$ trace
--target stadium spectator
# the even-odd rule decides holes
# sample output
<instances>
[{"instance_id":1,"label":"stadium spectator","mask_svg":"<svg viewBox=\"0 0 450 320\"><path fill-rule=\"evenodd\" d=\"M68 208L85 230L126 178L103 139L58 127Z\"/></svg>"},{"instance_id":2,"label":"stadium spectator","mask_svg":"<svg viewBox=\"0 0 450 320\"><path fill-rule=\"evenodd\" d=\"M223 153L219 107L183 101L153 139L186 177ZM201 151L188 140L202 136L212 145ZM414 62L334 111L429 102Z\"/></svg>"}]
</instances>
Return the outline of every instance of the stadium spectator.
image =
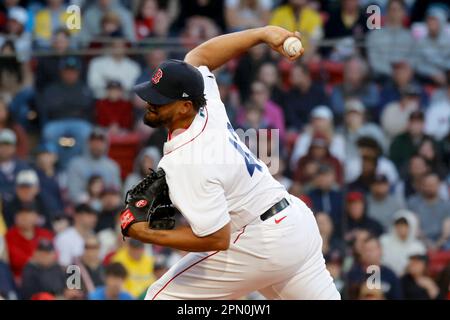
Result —
<instances>
[{"instance_id":1,"label":"stadium spectator","mask_svg":"<svg viewBox=\"0 0 450 320\"><path fill-rule=\"evenodd\" d=\"M51 51L52 55L39 57L37 59L37 68L35 74L35 79L34 86L38 92L45 89L48 86L60 80L60 66L63 60L65 60L71 48L71 35L70 31L64 28L61 28L56 30L52 36L51 45Z\"/></svg>"},{"instance_id":2,"label":"stadium spectator","mask_svg":"<svg viewBox=\"0 0 450 320\"><path fill-rule=\"evenodd\" d=\"M127 271L128 277L124 284L124 289L136 298L150 286L155 280L153 272L154 264L154 258L146 253L143 242L130 238L126 245L119 249L112 259L112 261L121 263Z\"/></svg>"},{"instance_id":3,"label":"stadium spectator","mask_svg":"<svg viewBox=\"0 0 450 320\"><path fill-rule=\"evenodd\" d=\"M220 34L220 29L215 21L205 16L197 15L188 18L184 27L180 35L180 42L184 49L188 51L194 48L196 44L204 42ZM184 58L183 54L174 54L173 57L181 60Z\"/></svg>"},{"instance_id":4,"label":"stadium spectator","mask_svg":"<svg viewBox=\"0 0 450 320\"><path fill-rule=\"evenodd\" d=\"M81 154L83 150L83 146L91 129L91 122L93 118L93 99L92 94L89 89L83 82L80 77L81 62L75 57L68 57L61 61L60 68L60 82L56 82L46 88L37 98L37 105L43 127L43 136L44 142L52 143L59 146L58 154L60 158L60 162L63 167L75 156ZM70 139L70 143L62 140L63 138Z\"/></svg>"},{"instance_id":5,"label":"stadium spectator","mask_svg":"<svg viewBox=\"0 0 450 320\"><path fill-rule=\"evenodd\" d=\"M325 136L329 141L329 148L331 155L338 159L341 162L345 161L345 141L343 136L338 133L334 132L333 123L333 114L327 106L317 106L311 111L309 124L298 138L295 143L290 162L291 169L294 169L300 157L304 156L308 152L312 139L315 134L320 134Z\"/></svg>"},{"instance_id":6,"label":"stadium spectator","mask_svg":"<svg viewBox=\"0 0 450 320\"><path fill-rule=\"evenodd\" d=\"M99 33L94 35L89 43L88 47L96 49L103 48L108 45L108 41L114 38L124 38L122 25L121 23L121 19L118 14L112 11L108 11L103 14L100 21L100 28Z\"/></svg>"},{"instance_id":7,"label":"stadium spectator","mask_svg":"<svg viewBox=\"0 0 450 320\"><path fill-rule=\"evenodd\" d=\"M319 231L323 241L322 248L322 252L326 261L338 257L342 257L345 253L345 247L344 243L338 233L335 232L334 224L330 216L327 212L318 211L315 215L316 220L318 225Z\"/></svg>"},{"instance_id":8,"label":"stadium spectator","mask_svg":"<svg viewBox=\"0 0 450 320\"><path fill-rule=\"evenodd\" d=\"M104 265L109 263L112 257L119 248L124 244L123 237L120 230L120 215L117 214L115 218L115 224L113 228L109 228L101 230L97 234L98 239L100 243L100 257L102 260Z\"/></svg>"},{"instance_id":9,"label":"stadium spectator","mask_svg":"<svg viewBox=\"0 0 450 320\"><path fill-rule=\"evenodd\" d=\"M417 42L415 50L416 55L415 60L416 71L422 80L439 85L444 85L446 81L445 70L450 69L450 38L445 29L447 21L447 12L444 8L437 6L431 6L427 11L426 15L427 35Z\"/></svg>"},{"instance_id":10,"label":"stadium spectator","mask_svg":"<svg viewBox=\"0 0 450 320\"><path fill-rule=\"evenodd\" d=\"M104 128L108 128L113 133L118 133L124 130L131 130L134 121L133 116L133 107L130 101L125 96L121 82L115 80L111 80L107 82L106 91L106 97L97 101L95 105L96 124Z\"/></svg>"},{"instance_id":11,"label":"stadium spectator","mask_svg":"<svg viewBox=\"0 0 450 320\"><path fill-rule=\"evenodd\" d=\"M55 250L51 241L44 239L40 240L32 257L24 268L23 275L23 279L21 289L21 294L23 299L31 299L34 295L45 292L61 298L68 290L66 287L66 275L62 268L58 264Z\"/></svg>"},{"instance_id":12,"label":"stadium spectator","mask_svg":"<svg viewBox=\"0 0 450 320\"><path fill-rule=\"evenodd\" d=\"M320 165L326 165L330 167L335 177L336 183L340 186L343 182L343 169L339 160L330 154L329 143L326 137L320 134L315 134L313 137L307 154L299 159L294 174L294 181L299 182L303 185L308 185L313 182L314 177L317 175Z\"/></svg>"},{"instance_id":13,"label":"stadium spectator","mask_svg":"<svg viewBox=\"0 0 450 320\"><path fill-rule=\"evenodd\" d=\"M396 102L400 101L405 91L407 91L409 86L411 86L416 89L417 93L420 97L420 105L424 106L428 105L428 97L425 91L416 80L414 76L414 71L411 62L404 60L392 62L392 71L393 73L392 78L388 79L381 84L381 88L379 106L376 111L376 120L380 117L382 112L387 105L392 102Z\"/></svg>"},{"instance_id":14,"label":"stadium spectator","mask_svg":"<svg viewBox=\"0 0 450 320\"><path fill-rule=\"evenodd\" d=\"M404 178L396 187L396 194L397 192L401 198L407 199L415 194L419 192L421 184L421 180L424 175L432 171L431 166L423 156L417 154L412 156L409 160L408 164L407 171ZM448 195L448 191L445 182L442 182L439 188L439 196L445 200Z\"/></svg>"},{"instance_id":15,"label":"stadium spectator","mask_svg":"<svg viewBox=\"0 0 450 320\"><path fill-rule=\"evenodd\" d=\"M344 222L345 238L347 239L351 238L355 230L361 229L368 230L372 235L379 236L383 233L383 229L382 225L367 215L367 208L366 201L362 192L352 191L347 193L345 197L345 203L344 207L345 213Z\"/></svg>"},{"instance_id":16,"label":"stadium spectator","mask_svg":"<svg viewBox=\"0 0 450 320\"><path fill-rule=\"evenodd\" d=\"M8 12L8 18L6 26L6 32L4 36L0 35L0 47L3 45L7 38L11 38L14 44L14 46L17 52L17 57L19 62L26 62L30 60L32 41L32 36L26 29L28 18L28 14L26 10L21 7L17 6L9 9Z\"/></svg>"},{"instance_id":17,"label":"stadium spectator","mask_svg":"<svg viewBox=\"0 0 450 320\"><path fill-rule=\"evenodd\" d=\"M439 250L449 251L450 249L450 218L446 218L443 223L440 237L436 242L436 248Z\"/></svg>"},{"instance_id":18,"label":"stadium spectator","mask_svg":"<svg viewBox=\"0 0 450 320\"><path fill-rule=\"evenodd\" d=\"M120 1L108 0L97 0L92 3L89 6L86 10L83 16L83 30L80 37L84 43L89 43L96 35L100 34L101 26L101 20L105 13L114 12L119 17L123 32L123 36L129 41L135 42L135 33L133 17L130 11L121 5Z\"/></svg>"},{"instance_id":19,"label":"stadium spectator","mask_svg":"<svg viewBox=\"0 0 450 320\"><path fill-rule=\"evenodd\" d=\"M325 39L335 39L340 40L344 38L349 38L358 41L363 40L366 32L368 31L367 26L367 19L359 4L359 0L342 0L339 7L331 11L325 24ZM324 50L326 55L328 50Z\"/></svg>"},{"instance_id":20,"label":"stadium spectator","mask_svg":"<svg viewBox=\"0 0 450 320\"><path fill-rule=\"evenodd\" d=\"M404 294L404 299L411 300L431 300L438 299L440 291L439 288L432 278L427 275L427 271L428 257L423 254L412 254L409 258L409 263L407 267L407 273L402 277L401 281Z\"/></svg>"},{"instance_id":21,"label":"stadium spectator","mask_svg":"<svg viewBox=\"0 0 450 320\"><path fill-rule=\"evenodd\" d=\"M430 135L437 140L441 140L445 138L450 132L450 69L447 72L447 84L440 89L435 92L432 96L431 102L429 106L425 112L425 132Z\"/></svg>"},{"instance_id":22,"label":"stadium spectator","mask_svg":"<svg viewBox=\"0 0 450 320\"><path fill-rule=\"evenodd\" d=\"M134 164L133 172L132 172L126 177L123 188L125 192L135 185L146 176L150 172L149 169L156 169L159 162L161 158L161 154L157 148L153 147L148 147L141 150L141 151L136 158Z\"/></svg>"},{"instance_id":23,"label":"stadium spectator","mask_svg":"<svg viewBox=\"0 0 450 320\"><path fill-rule=\"evenodd\" d=\"M101 262L99 253L100 251L100 245L99 241L95 235L92 234L86 237L84 247L84 253L80 258L75 260L75 264L80 268L80 273L82 284L81 290L83 290L85 297L91 292L93 292L95 288L104 284L104 268Z\"/></svg>"},{"instance_id":24,"label":"stadium spectator","mask_svg":"<svg viewBox=\"0 0 450 320\"><path fill-rule=\"evenodd\" d=\"M400 61L407 61L411 60L414 44L414 40L410 31L404 27L404 23L407 16L406 6L404 0L390 0L387 4L387 12L385 18L385 22L383 28L371 30L366 37L366 41L368 60L371 68L374 73L374 77L378 79L381 83L391 78L395 74L393 70L394 68L393 63ZM384 99L381 94L381 99Z\"/></svg>"},{"instance_id":25,"label":"stadium spectator","mask_svg":"<svg viewBox=\"0 0 450 320\"><path fill-rule=\"evenodd\" d=\"M408 208L416 213L420 224L421 236L428 248L434 248L436 242L441 235L442 230L442 226L446 218L450 218L450 202L442 199L439 195L440 179L437 174L430 172L424 175L421 180L420 183L419 193L414 195L409 198L407 204Z\"/></svg>"},{"instance_id":26,"label":"stadium spectator","mask_svg":"<svg viewBox=\"0 0 450 320\"><path fill-rule=\"evenodd\" d=\"M225 20L224 13L224 0L186 0L179 2L179 14L177 18L173 23L172 28L175 33L178 33L182 30L189 24L189 20L194 17L203 20L207 20L212 22L216 24L220 28L222 32L226 30Z\"/></svg>"},{"instance_id":27,"label":"stadium spectator","mask_svg":"<svg viewBox=\"0 0 450 320\"><path fill-rule=\"evenodd\" d=\"M360 228L357 228L347 236L344 240L347 241L348 246L347 249L350 249L349 253L351 254L347 256L346 264L348 263L350 266L356 262L361 261L361 257L365 240L366 240L372 236L369 230ZM346 270L348 271L349 267L347 266Z\"/></svg>"},{"instance_id":28,"label":"stadium spectator","mask_svg":"<svg viewBox=\"0 0 450 320\"><path fill-rule=\"evenodd\" d=\"M0 130L4 129L8 129L12 130L15 134L17 139L16 150L16 155L21 159L26 159L29 155L30 148L28 138L26 133L23 127L13 119L12 115L9 110L5 99L0 96Z\"/></svg>"},{"instance_id":29,"label":"stadium spectator","mask_svg":"<svg viewBox=\"0 0 450 320\"><path fill-rule=\"evenodd\" d=\"M233 82L236 86L238 88L241 102L245 103L249 97L251 93L251 85L255 79L257 72L262 64L266 62L271 60L267 51L266 47L262 45L252 47L246 54L244 54L237 64L236 68L234 72Z\"/></svg>"},{"instance_id":30,"label":"stadium spectator","mask_svg":"<svg viewBox=\"0 0 450 320\"><path fill-rule=\"evenodd\" d=\"M361 165L360 175L354 180L348 184L348 189L352 191L356 191L361 192L368 195L371 186L375 180L375 177L377 173L378 161L378 157L371 154L365 154L361 153L361 161L360 165Z\"/></svg>"},{"instance_id":31,"label":"stadium spectator","mask_svg":"<svg viewBox=\"0 0 450 320\"><path fill-rule=\"evenodd\" d=\"M383 155L383 151L377 140L374 139L368 136L361 136L356 143L358 148L359 156L358 158L346 158L345 160L346 168L345 166L346 182L351 182L356 180L358 176L360 176L363 171L365 171L366 178L373 178L370 175L374 173L368 170L373 164L375 167L375 173L379 174L385 174L392 186L398 182L399 176L394 164L389 158ZM368 179L363 191L368 192L372 180ZM363 165L368 165L368 167L363 170Z\"/></svg>"},{"instance_id":32,"label":"stadium spectator","mask_svg":"<svg viewBox=\"0 0 450 320\"><path fill-rule=\"evenodd\" d=\"M443 85L438 87L434 87L435 90L432 90L430 96L430 104L436 103L441 101L450 102L450 89L449 91L450 85L450 69L449 69L445 71L446 79L446 83Z\"/></svg>"},{"instance_id":33,"label":"stadium spectator","mask_svg":"<svg viewBox=\"0 0 450 320\"><path fill-rule=\"evenodd\" d=\"M8 226L12 225L14 221L14 216L18 209L24 205L30 205L35 208L39 215L40 225L50 229L52 228L52 221L61 214L52 203L47 203L45 198L42 193L40 187L39 179L35 171L30 169L20 171L17 175L15 186L15 195L10 199L5 199L3 204L5 221Z\"/></svg>"},{"instance_id":34,"label":"stadium spectator","mask_svg":"<svg viewBox=\"0 0 450 320\"><path fill-rule=\"evenodd\" d=\"M80 204L75 209L73 217L73 226L70 227L59 233L55 238L55 247L58 254L58 261L60 265L67 266L73 263L78 258L83 255L85 248L85 240L89 235L93 234L97 221L97 212L87 205L85 204Z\"/></svg>"},{"instance_id":35,"label":"stadium spectator","mask_svg":"<svg viewBox=\"0 0 450 320\"><path fill-rule=\"evenodd\" d=\"M96 228L96 231L100 231L106 229L115 229L117 216L123 207L123 199L121 195L121 189L113 187L106 187L102 192L100 197L102 209L99 214L98 221Z\"/></svg>"},{"instance_id":36,"label":"stadium spectator","mask_svg":"<svg viewBox=\"0 0 450 320\"><path fill-rule=\"evenodd\" d=\"M357 144L358 139L365 136L372 138L381 146L383 151L387 150L387 145L384 134L379 126L375 123L366 121L367 115L365 107L360 100L353 98L345 100L345 110L343 127L338 130L337 131L342 133L345 138L345 149L346 159L348 160L357 158L359 155Z\"/></svg>"},{"instance_id":37,"label":"stadium spectator","mask_svg":"<svg viewBox=\"0 0 450 320\"><path fill-rule=\"evenodd\" d=\"M369 78L369 68L366 62L362 57L354 56L348 59L344 64L343 79L343 83L334 87L331 94L330 101L333 112L339 117L344 114L345 100L349 98L358 98L367 109L370 114L378 106L379 98L379 93L377 87Z\"/></svg>"},{"instance_id":38,"label":"stadium spectator","mask_svg":"<svg viewBox=\"0 0 450 320\"><path fill-rule=\"evenodd\" d=\"M92 59L88 67L87 82L94 94L95 98L100 99L106 97L106 90L108 81L113 80L120 81L127 95L128 95L131 89L134 85L141 72L139 65L135 62L126 56L126 41L115 36L109 45L109 49L110 54L103 55Z\"/></svg>"},{"instance_id":39,"label":"stadium spectator","mask_svg":"<svg viewBox=\"0 0 450 320\"><path fill-rule=\"evenodd\" d=\"M66 7L64 4L64 0L46 0L47 4L48 5L36 12L33 18L34 22L34 27L33 25L35 43L37 47L48 49L50 46L52 37L55 31L62 27L66 27L66 22L70 14L66 11ZM77 36L80 31L79 29L73 28L71 32L73 36ZM83 20L83 34L85 31L85 23Z\"/></svg>"},{"instance_id":40,"label":"stadium spectator","mask_svg":"<svg viewBox=\"0 0 450 320\"><path fill-rule=\"evenodd\" d=\"M408 264L409 256L413 254L425 254L426 250L425 246L417 237L418 225L418 221L414 213L407 210L402 209L394 213L394 217L392 220L389 232L381 236L380 241L383 251L383 256L382 258L383 264L390 268L400 277L404 275Z\"/></svg>"},{"instance_id":41,"label":"stadium spectator","mask_svg":"<svg viewBox=\"0 0 450 320\"><path fill-rule=\"evenodd\" d=\"M383 226L384 230L388 230L392 223L392 219L395 213L400 209L404 207L404 204L398 196L390 193L390 185L388 180L386 176L382 174L376 174L372 183L370 186L370 192L367 196L367 210L368 216L375 220Z\"/></svg>"},{"instance_id":42,"label":"stadium spectator","mask_svg":"<svg viewBox=\"0 0 450 320\"><path fill-rule=\"evenodd\" d=\"M127 278L127 272L124 266L120 263L111 263L105 267L105 285L97 287L95 290L89 293L88 298L90 300L133 300L133 298L128 292L124 291L123 287L125 282Z\"/></svg>"},{"instance_id":43,"label":"stadium spectator","mask_svg":"<svg viewBox=\"0 0 450 320\"><path fill-rule=\"evenodd\" d=\"M323 105L328 105L329 101L323 84L318 81L312 81L310 72L307 66L303 64L297 64L291 69L290 80L292 86L287 93L285 99L285 107L286 123L289 128L296 130L302 129L305 124L305 120L309 118L311 112L316 106Z\"/></svg>"},{"instance_id":44,"label":"stadium spectator","mask_svg":"<svg viewBox=\"0 0 450 320\"><path fill-rule=\"evenodd\" d=\"M32 256L38 244L41 239L47 239L51 241L53 238L53 234L49 230L38 227L38 219L39 217L35 209L31 206L24 205L18 209L14 217L15 223L8 231L5 237L9 255L9 262L16 281L20 281L24 267Z\"/></svg>"},{"instance_id":45,"label":"stadium spectator","mask_svg":"<svg viewBox=\"0 0 450 320\"><path fill-rule=\"evenodd\" d=\"M269 88L270 94L270 100L274 102L282 108L286 112L285 104L286 100L286 93L283 87L282 81L277 65L273 62L268 61L262 64L259 68L257 74L257 80L265 84ZM230 77L230 86L231 84L231 75Z\"/></svg>"},{"instance_id":46,"label":"stadium spectator","mask_svg":"<svg viewBox=\"0 0 450 320\"><path fill-rule=\"evenodd\" d=\"M119 189L121 185L120 174L120 170L116 162L107 156L108 146L108 139L104 131L96 127L89 136L87 145L87 149L84 155L76 157L69 163L67 170L67 175L70 182L68 185L68 190L69 196L72 202L77 203L84 196L89 178L94 174L102 177L106 187L113 187Z\"/></svg>"},{"instance_id":47,"label":"stadium spectator","mask_svg":"<svg viewBox=\"0 0 450 320\"><path fill-rule=\"evenodd\" d=\"M417 154L421 155L428 163L433 169L433 171L437 173L441 178L445 178L448 173L448 169L445 166L445 164L441 156L440 151L439 145L432 137L425 135L425 136L420 143L417 149ZM444 196L444 200L448 200L448 194Z\"/></svg>"},{"instance_id":48,"label":"stadium spectator","mask_svg":"<svg viewBox=\"0 0 450 320\"><path fill-rule=\"evenodd\" d=\"M17 288L15 284L13 276L10 269L10 265L0 259L0 300L16 300L18 299Z\"/></svg>"},{"instance_id":49,"label":"stadium spectator","mask_svg":"<svg viewBox=\"0 0 450 320\"><path fill-rule=\"evenodd\" d=\"M38 176L40 188L40 194L44 202L45 203L54 210L58 212L63 212L65 206L60 185L60 176L57 171L56 165L58 160L57 151L57 147L49 142L38 146L36 152L35 164L33 168L36 172Z\"/></svg>"},{"instance_id":50,"label":"stadium spectator","mask_svg":"<svg viewBox=\"0 0 450 320\"><path fill-rule=\"evenodd\" d=\"M336 236L341 236L342 228L342 214L344 206L343 192L339 188L336 183L335 174L333 168L327 165L320 165L313 182L314 187L308 193L313 205L312 207L314 212L324 212L330 215L334 226L334 232Z\"/></svg>"},{"instance_id":51,"label":"stadium spectator","mask_svg":"<svg viewBox=\"0 0 450 320\"><path fill-rule=\"evenodd\" d=\"M386 300L386 298L383 292L380 288L374 287L369 287L366 283L362 283L364 284L361 284L358 296L358 300Z\"/></svg>"},{"instance_id":52,"label":"stadium spectator","mask_svg":"<svg viewBox=\"0 0 450 320\"><path fill-rule=\"evenodd\" d=\"M28 126L33 117L30 113L34 90L32 87L33 77L32 71L29 63L24 63L20 62L17 56L18 53L12 41L8 39L0 48L0 52L2 57L0 60L0 90L2 98L9 104L10 111L14 119L24 127Z\"/></svg>"},{"instance_id":53,"label":"stadium spectator","mask_svg":"<svg viewBox=\"0 0 450 320\"><path fill-rule=\"evenodd\" d=\"M402 289L400 281L393 271L382 263L381 259L383 254L381 245L378 239L374 236L370 236L362 242L361 261L354 264L348 273L347 276L349 287L349 292L350 298L354 298L359 292L361 284L367 285L366 280L371 275L367 271L368 266L379 266L379 274L381 282L381 289L386 299L391 300L402 299L403 297Z\"/></svg>"},{"instance_id":54,"label":"stadium spectator","mask_svg":"<svg viewBox=\"0 0 450 320\"><path fill-rule=\"evenodd\" d=\"M395 164L398 170L402 171L403 168L408 159L418 151L420 145L426 138L431 138L424 133L424 116L423 111L417 110L410 113L408 119L406 130L404 133L401 133L394 138L391 144L390 149L390 158Z\"/></svg>"},{"instance_id":55,"label":"stadium spectator","mask_svg":"<svg viewBox=\"0 0 450 320\"><path fill-rule=\"evenodd\" d=\"M6 28L8 12L11 8L18 6L19 2L19 0L4 0L0 5L0 33L1 33L5 32Z\"/></svg>"},{"instance_id":56,"label":"stadium spectator","mask_svg":"<svg viewBox=\"0 0 450 320\"><path fill-rule=\"evenodd\" d=\"M312 54L315 50L315 43L322 38L323 35L322 20L319 13L308 5L308 0L288 0L287 3L280 6L274 9L269 24L279 26L293 32L298 30L302 35L302 42L306 51L305 55Z\"/></svg>"},{"instance_id":57,"label":"stadium spectator","mask_svg":"<svg viewBox=\"0 0 450 320\"><path fill-rule=\"evenodd\" d=\"M85 196L81 198L81 203L85 203L92 207L95 211L100 212L102 208L101 196L105 188L104 182L101 176L95 174L88 178Z\"/></svg>"},{"instance_id":58,"label":"stadium spectator","mask_svg":"<svg viewBox=\"0 0 450 320\"><path fill-rule=\"evenodd\" d=\"M159 7L159 2L155 0L141 0L138 5L137 12L135 19L136 40L142 40L149 37L155 36L162 37L166 36L171 23L171 19L170 15L166 11Z\"/></svg>"},{"instance_id":59,"label":"stadium spectator","mask_svg":"<svg viewBox=\"0 0 450 320\"><path fill-rule=\"evenodd\" d=\"M273 101L270 100L270 93L268 87L263 83L259 81L254 81L251 86L251 95L246 107L246 109L250 108L254 108L260 110L263 123L270 129L279 129L279 134L280 142L283 143L285 136L285 123L283 111L280 106L276 105ZM236 123L243 128L245 127L245 120L246 110L242 108L238 111ZM250 126L252 128L259 128L258 126L254 127Z\"/></svg>"},{"instance_id":60,"label":"stadium spectator","mask_svg":"<svg viewBox=\"0 0 450 320\"><path fill-rule=\"evenodd\" d=\"M225 19L228 31L231 32L239 31L251 28L260 27L268 24L272 5L272 1L266 0L225 0L224 6L225 14Z\"/></svg>"}]
</instances>

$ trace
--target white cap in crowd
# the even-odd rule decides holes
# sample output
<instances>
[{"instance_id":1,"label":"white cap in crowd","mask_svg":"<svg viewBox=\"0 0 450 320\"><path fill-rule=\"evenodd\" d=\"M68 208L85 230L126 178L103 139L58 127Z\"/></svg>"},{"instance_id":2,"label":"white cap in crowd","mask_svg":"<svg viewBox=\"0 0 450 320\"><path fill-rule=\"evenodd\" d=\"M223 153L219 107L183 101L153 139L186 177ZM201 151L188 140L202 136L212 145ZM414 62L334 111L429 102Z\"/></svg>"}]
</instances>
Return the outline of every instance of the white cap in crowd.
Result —
<instances>
[{"instance_id":1,"label":"white cap in crowd","mask_svg":"<svg viewBox=\"0 0 450 320\"><path fill-rule=\"evenodd\" d=\"M39 183L39 179L35 171L33 170L23 170L18 173L18 174L16 178L16 185L21 186L37 186Z\"/></svg>"},{"instance_id":2,"label":"white cap in crowd","mask_svg":"<svg viewBox=\"0 0 450 320\"><path fill-rule=\"evenodd\" d=\"M326 106L324 105L319 105L321 106L316 106L311 112L311 118L320 118L329 120L333 120L333 114L331 110Z\"/></svg>"}]
</instances>

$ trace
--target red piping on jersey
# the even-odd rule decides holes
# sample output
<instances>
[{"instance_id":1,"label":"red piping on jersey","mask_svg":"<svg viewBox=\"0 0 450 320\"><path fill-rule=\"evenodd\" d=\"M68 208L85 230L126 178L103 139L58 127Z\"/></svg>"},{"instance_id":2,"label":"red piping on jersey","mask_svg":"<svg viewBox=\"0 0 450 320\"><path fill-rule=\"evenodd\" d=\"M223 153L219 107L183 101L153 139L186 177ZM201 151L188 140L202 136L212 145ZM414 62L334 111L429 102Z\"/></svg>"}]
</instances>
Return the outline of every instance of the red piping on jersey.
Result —
<instances>
[{"instance_id":1,"label":"red piping on jersey","mask_svg":"<svg viewBox=\"0 0 450 320\"><path fill-rule=\"evenodd\" d=\"M158 295L169 285L172 281L183 273L190 269L201 262L216 254L220 252L221 251L215 251L207 256L192 264L181 271L171 278L159 291L155 294L151 300L155 300ZM234 241L233 244L237 242L239 238L245 231L245 227L244 227L241 233L240 232Z\"/></svg>"},{"instance_id":2,"label":"red piping on jersey","mask_svg":"<svg viewBox=\"0 0 450 320\"><path fill-rule=\"evenodd\" d=\"M208 122L209 117L207 108L205 105L204 109L205 107L206 114L206 118L205 123L201 131L194 137L190 140L184 143L172 150L164 154L165 155L169 154L174 151L187 144L191 142L199 136L204 130L205 129ZM169 140L171 139L171 135L169 131Z\"/></svg>"}]
</instances>

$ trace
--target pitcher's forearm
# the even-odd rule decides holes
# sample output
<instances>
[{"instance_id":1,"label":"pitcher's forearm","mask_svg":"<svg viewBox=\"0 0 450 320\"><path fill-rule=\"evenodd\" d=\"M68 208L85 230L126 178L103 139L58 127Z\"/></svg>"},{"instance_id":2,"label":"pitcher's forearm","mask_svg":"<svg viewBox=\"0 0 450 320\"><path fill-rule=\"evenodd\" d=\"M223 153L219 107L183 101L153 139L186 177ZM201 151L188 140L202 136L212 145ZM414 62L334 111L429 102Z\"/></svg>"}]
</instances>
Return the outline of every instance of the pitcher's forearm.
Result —
<instances>
[{"instance_id":1,"label":"pitcher's forearm","mask_svg":"<svg viewBox=\"0 0 450 320\"><path fill-rule=\"evenodd\" d=\"M244 53L254 46L264 42L266 29L265 27L261 27L223 35L211 39L193 49L186 55L185 60L188 63L197 67L202 65L207 66L210 70L214 70L233 58L238 56Z\"/></svg>"},{"instance_id":2,"label":"pitcher's forearm","mask_svg":"<svg viewBox=\"0 0 450 320\"><path fill-rule=\"evenodd\" d=\"M202 252L220 250L225 250L228 248L230 240L229 239L229 224L228 224L214 234L204 237L199 237L195 235L190 227L182 226L172 230L156 230L148 228L148 224L145 222L140 222L132 225L129 230L129 236L144 243L149 243L172 248L184 251L193 252Z\"/></svg>"}]
</instances>

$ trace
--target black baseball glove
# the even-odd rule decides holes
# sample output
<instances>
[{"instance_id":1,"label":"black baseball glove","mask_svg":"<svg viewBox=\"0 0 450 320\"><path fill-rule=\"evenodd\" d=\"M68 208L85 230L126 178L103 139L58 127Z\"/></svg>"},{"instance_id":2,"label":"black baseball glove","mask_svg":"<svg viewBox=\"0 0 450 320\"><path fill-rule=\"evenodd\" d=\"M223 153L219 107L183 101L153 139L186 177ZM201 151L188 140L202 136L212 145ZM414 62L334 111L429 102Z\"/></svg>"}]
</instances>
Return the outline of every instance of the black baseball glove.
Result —
<instances>
[{"instance_id":1,"label":"black baseball glove","mask_svg":"<svg viewBox=\"0 0 450 320\"><path fill-rule=\"evenodd\" d=\"M121 223L121 228L123 236L128 236L128 232L129 228L133 223L147 221L152 229L166 230L173 229L175 225L175 221L174 216L178 211L173 205L169 197L169 190L166 182L164 170L160 168L156 171L153 170L137 184L127 191L125 200L126 206L122 212L120 217Z\"/></svg>"}]
</instances>

